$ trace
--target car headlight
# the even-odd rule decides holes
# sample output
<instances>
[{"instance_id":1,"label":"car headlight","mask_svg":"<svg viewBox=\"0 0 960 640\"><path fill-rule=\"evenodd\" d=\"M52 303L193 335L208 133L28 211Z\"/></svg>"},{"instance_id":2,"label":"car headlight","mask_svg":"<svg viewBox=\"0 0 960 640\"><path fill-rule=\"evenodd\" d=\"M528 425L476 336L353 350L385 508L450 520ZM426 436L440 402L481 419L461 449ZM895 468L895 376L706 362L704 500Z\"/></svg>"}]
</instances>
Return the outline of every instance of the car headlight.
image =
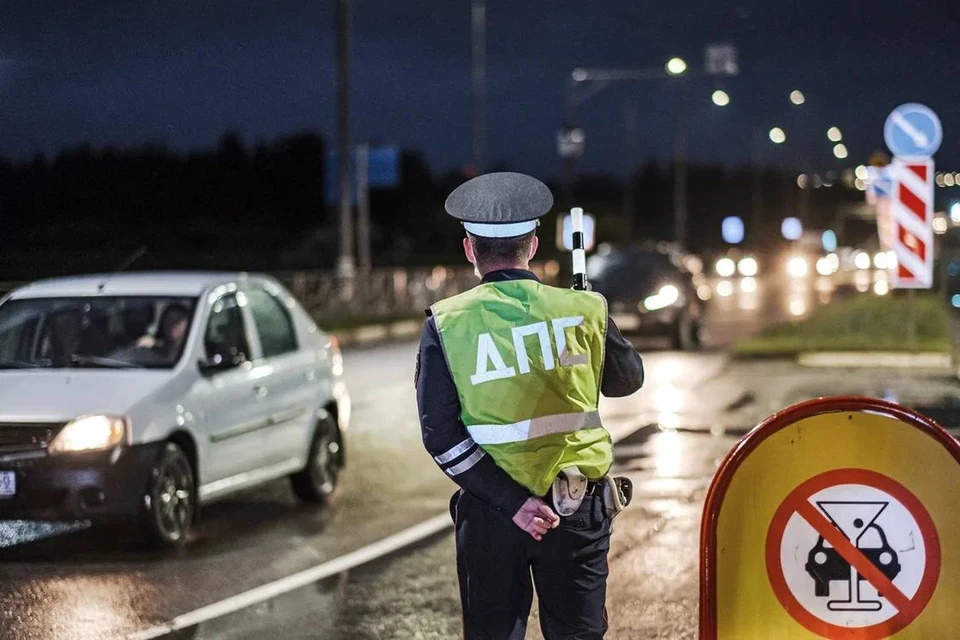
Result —
<instances>
[{"instance_id":1,"label":"car headlight","mask_svg":"<svg viewBox=\"0 0 960 640\"><path fill-rule=\"evenodd\" d=\"M58 433L49 446L48 451L52 454L86 451L105 450L125 442L127 431L127 422L123 417L103 415L90 415L78 418L70 422Z\"/></svg>"},{"instance_id":2,"label":"car headlight","mask_svg":"<svg viewBox=\"0 0 960 640\"><path fill-rule=\"evenodd\" d=\"M757 260L751 257L747 257L740 260L737 266L738 270L742 276L749 277L757 276L758 270L758 265Z\"/></svg>"},{"instance_id":3,"label":"car headlight","mask_svg":"<svg viewBox=\"0 0 960 640\"><path fill-rule=\"evenodd\" d=\"M736 270L736 263L730 258L725 257L717 261L715 268L717 274L722 277L728 277L733 276Z\"/></svg>"},{"instance_id":4,"label":"car headlight","mask_svg":"<svg viewBox=\"0 0 960 640\"><path fill-rule=\"evenodd\" d=\"M806 276L808 272L808 264L805 258L799 256L795 256L788 261L787 270L789 275L794 278L802 278Z\"/></svg>"},{"instance_id":5,"label":"car headlight","mask_svg":"<svg viewBox=\"0 0 960 640\"><path fill-rule=\"evenodd\" d=\"M647 311L654 311L668 307L676 303L680 297L680 290L674 285L668 284L662 286L657 293L644 299L643 306Z\"/></svg>"}]
</instances>

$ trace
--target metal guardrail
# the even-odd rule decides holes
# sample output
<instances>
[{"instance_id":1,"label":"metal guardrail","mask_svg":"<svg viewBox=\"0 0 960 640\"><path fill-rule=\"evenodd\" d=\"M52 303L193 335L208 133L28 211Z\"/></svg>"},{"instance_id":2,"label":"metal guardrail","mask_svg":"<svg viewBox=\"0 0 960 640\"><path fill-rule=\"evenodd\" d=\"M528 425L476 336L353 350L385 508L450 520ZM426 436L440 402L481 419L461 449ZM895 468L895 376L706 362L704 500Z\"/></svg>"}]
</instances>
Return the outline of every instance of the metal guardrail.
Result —
<instances>
[{"instance_id":1,"label":"metal guardrail","mask_svg":"<svg viewBox=\"0 0 960 640\"><path fill-rule=\"evenodd\" d=\"M352 280L344 281L331 271L298 271L276 272L272 274L285 284L317 321L375 321L419 316L434 302L469 289L479 282L471 266L440 266L417 268L376 268L367 273L359 273ZM555 284L560 270L557 262L531 264L531 270L547 283ZM0 297L25 282L0 281Z\"/></svg>"}]
</instances>

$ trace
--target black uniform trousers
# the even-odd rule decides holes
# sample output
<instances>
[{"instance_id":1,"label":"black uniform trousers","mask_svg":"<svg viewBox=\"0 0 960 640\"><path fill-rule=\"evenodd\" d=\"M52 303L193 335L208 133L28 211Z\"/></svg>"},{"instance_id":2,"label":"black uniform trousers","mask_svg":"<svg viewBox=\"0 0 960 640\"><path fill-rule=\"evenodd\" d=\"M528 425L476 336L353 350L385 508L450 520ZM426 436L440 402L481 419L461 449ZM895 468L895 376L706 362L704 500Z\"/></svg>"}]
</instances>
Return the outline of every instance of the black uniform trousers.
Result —
<instances>
[{"instance_id":1,"label":"black uniform trousers","mask_svg":"<svg viewBox=\"0 0 960 640\"><path fill-rule=\"evenodd\" d=\"M610 532L610 519L605 515L601 496L587 496L576 513L562 518L558 527L547 532L539 542L515 525L508 516L494 510L468 492L461 490L451 499L451 514L455 521L457 561L465 640L524 640L535 585L538 598L541 628L545 640L592 640L602 638L607 630L605 602Z\"/></svg>"}]
</instances>

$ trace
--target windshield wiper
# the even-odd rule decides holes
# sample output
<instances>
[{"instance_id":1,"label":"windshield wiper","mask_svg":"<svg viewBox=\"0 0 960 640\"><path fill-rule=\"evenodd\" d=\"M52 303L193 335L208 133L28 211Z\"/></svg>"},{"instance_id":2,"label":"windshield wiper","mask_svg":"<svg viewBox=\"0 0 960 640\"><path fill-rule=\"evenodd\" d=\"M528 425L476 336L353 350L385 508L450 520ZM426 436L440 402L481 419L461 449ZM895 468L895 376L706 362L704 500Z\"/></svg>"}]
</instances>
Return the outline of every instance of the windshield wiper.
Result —
<instances>
[{"instance_id":1,"label":"windshield wiper","mask_svg":"<svg viewBox=\"0 0 960 640\"><path fill-rule=\"evenodd\" d=\"M73 354L70 358L70 362L75 365L82 366L91 366L109 368L143 368L143 365L126 361L89 355L83 355Z\"/></svg>"}]
</instances>

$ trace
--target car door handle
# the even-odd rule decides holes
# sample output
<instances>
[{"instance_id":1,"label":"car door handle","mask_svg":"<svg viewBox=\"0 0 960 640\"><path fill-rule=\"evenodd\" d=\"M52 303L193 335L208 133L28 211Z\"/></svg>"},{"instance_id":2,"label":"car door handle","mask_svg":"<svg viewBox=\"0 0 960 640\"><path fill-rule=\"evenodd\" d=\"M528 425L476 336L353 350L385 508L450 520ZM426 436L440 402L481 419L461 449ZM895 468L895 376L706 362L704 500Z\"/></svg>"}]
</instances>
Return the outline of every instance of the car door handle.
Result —
<instances>
[{"instance_id":1,"label":"car door handle","mask_svg":"<svg viewBox=\"0 0 960 640\"><path fill-rule=\"evenodd\" d=\"M258 384L254 386L254 393L257 398L262 398L268 395L268 391L266 387Z\"/></svg>"}]
</instances>

